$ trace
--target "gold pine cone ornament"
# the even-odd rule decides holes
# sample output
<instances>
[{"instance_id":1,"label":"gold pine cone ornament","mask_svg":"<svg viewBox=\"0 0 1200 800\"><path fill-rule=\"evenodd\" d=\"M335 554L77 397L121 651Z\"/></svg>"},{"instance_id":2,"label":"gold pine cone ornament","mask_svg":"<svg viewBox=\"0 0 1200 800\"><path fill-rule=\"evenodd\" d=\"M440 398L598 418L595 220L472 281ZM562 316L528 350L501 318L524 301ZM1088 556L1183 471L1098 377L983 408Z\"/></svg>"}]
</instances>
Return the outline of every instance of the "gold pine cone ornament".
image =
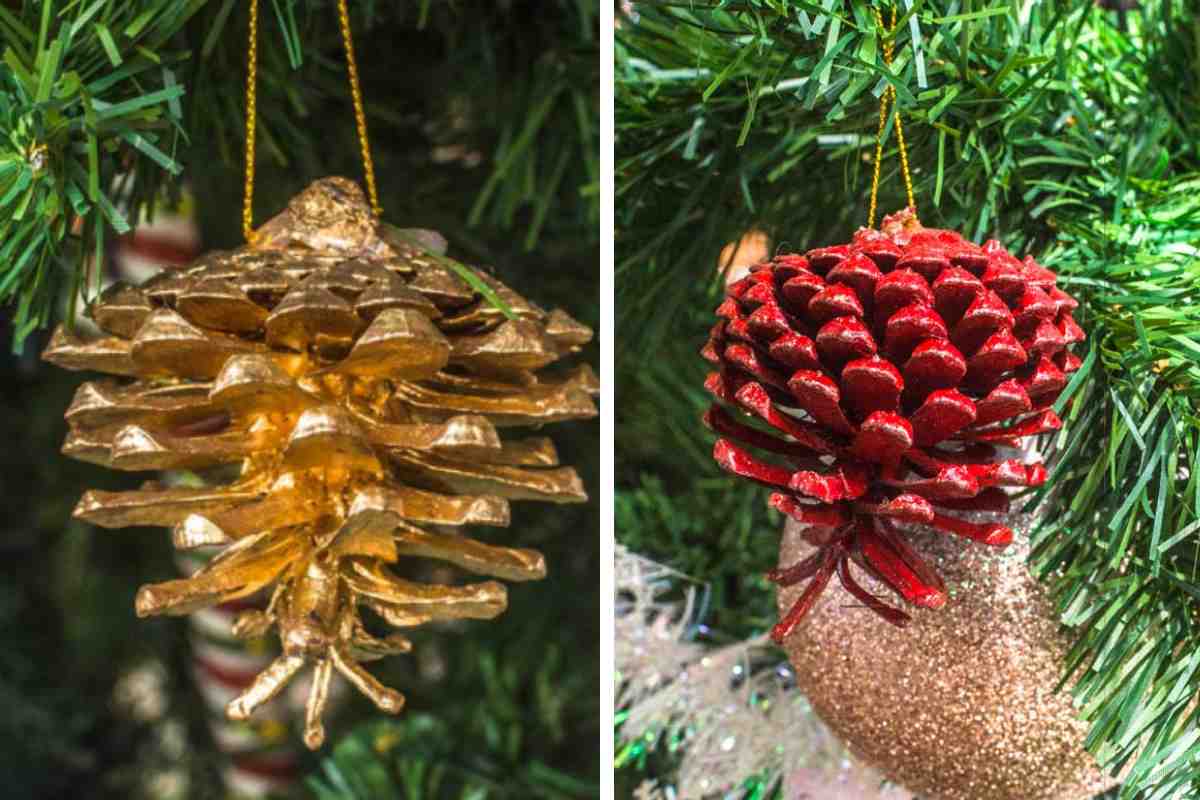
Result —
<instances>
[{"instance_id":1,"label":"gold pine cone ornament","mask_svg":"<svg viewBox=\"0 0 1200 800\"><path fill-rule=\"evenodd\" d=\"M210 253L182 270L164 272L139 287L114 285L88 311L106 336L86 340L60 327L42 357L60 366L124 377L82 384L66 415L70 428L64 453L122 470L198 470L240 464L231 482L198 488L168 488L152 481L130 492L87 491L75 516L104 527L171 525L176 548L220 545L221 553L192 577L141 587L135 604L138 615L182 615L269 589L268 609L243 613L235 620L233 634L249 639L277 630L283 652L226 711L241 720L275 696L307 664L315 670L306 708L305 743L315 750L323 741L322 712L335 669L388 714L402 710L403 696L377 681L361 663L411 650L403 634L374 637L363 623L364 606L395 629L455 618L491 619L506 608L506 589L495 580L459 585L426 584L400 578L389 567L405 556L438 559L475 575L527 581L545 576L544 558L537 551L495 546L447 532L444 526L509 525L509 500L583 502L586 494L574 469L561 467L549 438L502 436L500 431L595 416L596 374L586 365L568 371L551 367L589 341L593 332L561 311L545 312L481 270L473 272L507 306L512 318L448 268L438 254L446 244L435 232L394 230L375 219L360 189L347 179L327 178L313 184L257 231L252 244L233 251Z\"/></svg>"}]
</instances>

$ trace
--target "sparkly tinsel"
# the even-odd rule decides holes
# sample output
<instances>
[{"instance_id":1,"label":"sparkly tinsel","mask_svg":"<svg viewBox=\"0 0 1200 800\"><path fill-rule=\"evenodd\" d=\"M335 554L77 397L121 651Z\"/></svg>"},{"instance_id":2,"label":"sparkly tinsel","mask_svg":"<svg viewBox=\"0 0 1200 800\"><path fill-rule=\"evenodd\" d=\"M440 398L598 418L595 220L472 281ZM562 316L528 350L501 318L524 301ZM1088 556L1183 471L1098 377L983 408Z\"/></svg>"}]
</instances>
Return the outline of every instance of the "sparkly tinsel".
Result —
<instances>
[{"instance_id":1,"label":"sparkly tinsel","mask_svg":"<svg viewBox=\"0 0 1200 800\"><path fill-rule=\"evenodd\" d=\"M617 766L643 763L650 752L659 749L680 755L679 771L671 785L647 783L638 789L642 796L664 798L701 798L718 793L731 798L764 797L788 775L806 771L832 781L852 767L836 738L815 718L807 701L795 689L790 667L775 660L765 635L721 647L709 647L693 638L697 591L685 591L680 601L666 599L685 577L618 545L616 556L616 612L615 671L618 727Z\"/></svg>"}]
</instances>

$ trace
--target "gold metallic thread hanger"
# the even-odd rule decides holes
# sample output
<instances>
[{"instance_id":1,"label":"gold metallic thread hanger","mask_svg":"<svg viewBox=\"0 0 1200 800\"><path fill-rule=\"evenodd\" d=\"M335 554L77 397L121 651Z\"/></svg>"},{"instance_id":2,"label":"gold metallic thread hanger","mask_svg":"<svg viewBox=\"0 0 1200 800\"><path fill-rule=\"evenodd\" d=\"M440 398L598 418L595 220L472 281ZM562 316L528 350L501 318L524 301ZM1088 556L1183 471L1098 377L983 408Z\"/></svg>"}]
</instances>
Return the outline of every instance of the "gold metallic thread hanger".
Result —
<instances>
[{"instance_id":1,"label":"gold metallic thread hanger","mask_svg":"<svg viewBox=\"0 0 1200 800\"><path fill-rule=\"evenodd\" d=\"M894 86L889 82L880 97L879 117L870 202L868 227L874 227L877 208L877 198L880 176L883 144L888 106L890 101L893 109L898 142L902 173L907 194L908 206L916 220L917 212L902 122ZM896 7L892 6L890 16L890 25L885 28L881 13L877 7L873 9L875 18L883 46L883 56L885 64L890 67L893 61L896 20Z\"/></svg>"},{"instance_id":2,"label":"gold metallic thread hanger","mask_svg":"<svg viewBox=\"0 0 1200 800\"><path fill-rule=\"evenodd\" d=\"M246 91L246 134L244 202L242 218L243 236L250 243L254 237L252 206L255 181L256 109L256 95L258 48L258 0L249 0L249 23L248 61ZM383 212L378 199L377 187L369 143L368 132L348 11L348 0L338 0L337 7L340 29L346 54L347 70L368 195L373 213L378 217Z\"/></svg>"}]
</instances>

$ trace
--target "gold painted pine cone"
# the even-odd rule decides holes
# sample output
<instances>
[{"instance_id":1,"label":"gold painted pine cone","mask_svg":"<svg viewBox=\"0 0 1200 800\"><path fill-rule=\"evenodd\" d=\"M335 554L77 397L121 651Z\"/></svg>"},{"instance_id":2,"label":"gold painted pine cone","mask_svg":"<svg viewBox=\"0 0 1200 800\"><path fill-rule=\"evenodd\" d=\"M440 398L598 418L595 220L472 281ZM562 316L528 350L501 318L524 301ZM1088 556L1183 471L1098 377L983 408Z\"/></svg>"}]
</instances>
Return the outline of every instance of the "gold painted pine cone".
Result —
<instances>
[{"instance_id":1,"label":"gold painted pine cone","mask_svg":"<svg viewBox=\"0 0 1200 800\"><path fill-rule=\"evenodd\" d=\"M284 653L226 711L241 720L278 693L307 662L315 669L306 715L305 742L314 749L324 740L321 715L334 669L388 713L400 711L404 697L379 683L360 663L411 649L400 633L377 639L364 628L361 606L399 629L453 618L491 618L505 610L507 590L496 580L455 586L404 581L387 568L404 556L438 559L479 575L512 581L544 577L544 558L537 551L499 547L445 532L437 526L509 525L509 499L580 503L587 498L575 470L560 466L550 439L501 437L499 430L593 417L598 378L586 364L571 371L542 369L580 349L593 332L561 311L545 312L482 271L475 272L515 313L511 320L427 252L444 250L445 240L430 231L398 231L375 221L359 187L343 178L327 178L314 183L257 232L254 243L234 251L210 253L182 270L162 273L139 287L118 285L106 290L88 311L107 336L86 341L60 327L42 357L60 366L133 378L85 383L66 414L70 429L63 451L73 457L125 470L201 469L240 464L233 482L204 488L166 488L151 481L135 492L86 492L74 514L103 527L171 525L176 548L223 545L221 553L193 577L142 587L135 602L138 615L185 614L273 587L267 610L246 612L235 621L234 634L249 639L277 629Z\"/></svg>"}]
</instances>

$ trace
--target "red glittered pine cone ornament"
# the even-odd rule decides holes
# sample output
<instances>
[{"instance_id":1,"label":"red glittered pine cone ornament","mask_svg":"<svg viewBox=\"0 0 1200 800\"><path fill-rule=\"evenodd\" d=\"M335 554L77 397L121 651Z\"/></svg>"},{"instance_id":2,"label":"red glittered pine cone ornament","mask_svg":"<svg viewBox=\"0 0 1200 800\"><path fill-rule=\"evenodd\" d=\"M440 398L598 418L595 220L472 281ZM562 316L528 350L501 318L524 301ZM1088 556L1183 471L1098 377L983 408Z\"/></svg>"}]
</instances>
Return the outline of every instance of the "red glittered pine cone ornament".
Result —
<instances>
[{"instance_id":1,"label":"red glittered pine cone ornament","mask_svg":"<svg viewBox=\"0 0 1200 800\"><path fill-rule=\"evenodd\" d=\"M1002 524L967 521L958 511L1006 511L1010 502L1003 487L1034 487L1046 480L1044 465L1001 456L997 448L1062 426L1052 406L1081 360L1067 348L1086 337L1071 315L1078 303L1056 286L1056 275L1029 257L1019 261L994 239L979 247L952 231L923 228L909 210L885 218L880 230L861 228L850 243L775 257L729 287L703 356L715 366L705 385L716 398L704 421L718 436L713 456L723 469L772 488L771 505L802 523L817 551L799 563L772 571L767 577L782 587L808 581L806 589L771 633L780 643L803 618L835 573L848 592L889 622L904 626L910 617L869 593L855 579L850 562L879 579L911 605L937 608L947 599L940 577L907 543L902 524L920 524L991 546L1005 547L1013 532Z\"/></svg>"}]
</instances>

